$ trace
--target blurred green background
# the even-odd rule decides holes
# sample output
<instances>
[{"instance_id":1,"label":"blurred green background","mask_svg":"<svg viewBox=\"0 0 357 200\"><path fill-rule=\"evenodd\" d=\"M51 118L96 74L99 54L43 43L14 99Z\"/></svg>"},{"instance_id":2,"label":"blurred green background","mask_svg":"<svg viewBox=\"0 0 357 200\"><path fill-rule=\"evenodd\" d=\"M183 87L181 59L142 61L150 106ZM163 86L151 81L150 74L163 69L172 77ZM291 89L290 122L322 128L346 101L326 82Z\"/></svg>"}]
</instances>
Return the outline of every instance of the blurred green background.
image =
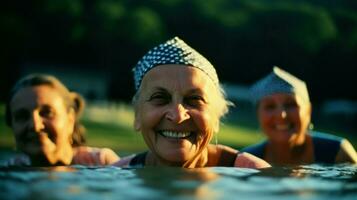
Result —
<instances>
[{"instance_id":1,"label":"blurred green background","mask_svg":"<svg viewBox=\"0 0 357 200\"><path fill-rule=\"evenodd\" d=\"M109 146L120 152L136 151L144 148L140 135L132 130L131 123L132 112L129 103L134 91L132 81L131 69L145 52L152 47L174 36L179 36L205 56L215 65L221 81L226 86L228 98L237 105L225 120L217 141L239 148L262 139L256 122L254 109L247 99L247 86L271 71L273 66L277 65L307 82L313 106L313 122L317 130L322 130L346 137L352 141L356 148L357 116L357 92L355 92L357 65L356 55L357 49L357 0L134 0L31 0L27 1L13 0L4 0L0 7L0 88L1 116L3 120L3 107L10 89L16 80L28 73L41 72L53 74L59 78L71 89L81 93L89 103L83 121L87 128L89 144L96 146ZM13 143L11 133L0 119L0 149L12 149ZM112 113L110 117L105 118L98 115L102 112Z\"/></svg>"}]
</instances>

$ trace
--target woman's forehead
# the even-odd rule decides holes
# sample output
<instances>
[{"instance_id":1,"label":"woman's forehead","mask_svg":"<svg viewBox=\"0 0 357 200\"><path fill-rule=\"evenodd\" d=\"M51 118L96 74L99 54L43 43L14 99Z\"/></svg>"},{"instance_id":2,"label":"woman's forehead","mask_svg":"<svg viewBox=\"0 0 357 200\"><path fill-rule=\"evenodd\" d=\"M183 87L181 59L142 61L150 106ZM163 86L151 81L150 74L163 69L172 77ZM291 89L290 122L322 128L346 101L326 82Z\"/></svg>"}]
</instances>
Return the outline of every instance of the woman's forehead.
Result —
<instances>
[{"instance_id":1,"label":"woman's forehead","mask_svg":"<svg viewBox=\"0 0 357 200\"><path fill-rule=\"evenodd\" d=\"M33 106L44 103L47 104L51 104L55 105L63 103L63 99L61 97L60 93L55 89L47 85L42 85L38 86L33 86L25 87L19 90L14 96L11 101L12 108L13 107L20 107L26 105L34 104Z\"/></svg>"},{"instance_id":2,"label":"woman's forehead","mask_svg":"<svg viewBox=\"0 0 357 200\"><path fill-rule=\"evenodd\" d=\"M304 104L304 100L298 95L294 93L276 93L274 94L268 95L264 97L260 100L260 103L276 102L278 103L282 102L283 103L287 101L293 101L298 103L299 104Z\"/></svg>"}]
</instances>

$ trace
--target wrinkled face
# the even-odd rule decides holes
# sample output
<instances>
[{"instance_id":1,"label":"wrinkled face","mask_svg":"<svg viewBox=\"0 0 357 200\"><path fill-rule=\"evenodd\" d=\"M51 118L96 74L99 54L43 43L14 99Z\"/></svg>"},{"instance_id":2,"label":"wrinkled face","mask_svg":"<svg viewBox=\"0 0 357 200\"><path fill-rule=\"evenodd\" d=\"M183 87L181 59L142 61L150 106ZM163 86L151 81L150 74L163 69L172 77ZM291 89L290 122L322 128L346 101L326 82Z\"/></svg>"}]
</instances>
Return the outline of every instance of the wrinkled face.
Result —
<instances>
[{"instance_id":1,"label":"wrinkled face","mask_svg":"<svg viewBox=\"0 0 357 200\"><path fill-rule=\"evenodd\" d=\"M136 105L135 128L141 132L145 141L152 152L161 160L165 162L180 164L190 160L199 155L201 151L205 148L211 139L214 132L218 130L219 123L216 106L217 91L216 87L206 74L197 68L177 65L162 65L156 67L151 70L144 76Z\"/></svg>"},{"instance_id":2,"label":"wrinkled face","mask_svg":"<svg viewBox=\"0 0 357 200\"><path fill-rule=\"evenodd\" d=\"M72 111L65 107L63 99L58 91L47 85L41 85L39 86L22 88L15 94L10 103L11 113L12 127L15 137L17 149L23 152L31 157L33 163L37 162L43 164L56 164L53 162L60 162L66 159L64 156L68 156L67 151L72 151L71 140L74 124L74 115Z\"/></svg>"},{"instance_id":3,"label":"wrinkled face","mask_svg":"<svg viewBox=\"0 0 357 200\"><path fill-rule=\"evenodd\" d=\"M261 128L266 135L271 140L278 142L286 142L300 138L305 136L307 128L310 122L311 114L311 104L303 101L300 97L292 94L279 93L264 97L260 102L258 106L258 116Z\"/></svg>"}]
</instances>

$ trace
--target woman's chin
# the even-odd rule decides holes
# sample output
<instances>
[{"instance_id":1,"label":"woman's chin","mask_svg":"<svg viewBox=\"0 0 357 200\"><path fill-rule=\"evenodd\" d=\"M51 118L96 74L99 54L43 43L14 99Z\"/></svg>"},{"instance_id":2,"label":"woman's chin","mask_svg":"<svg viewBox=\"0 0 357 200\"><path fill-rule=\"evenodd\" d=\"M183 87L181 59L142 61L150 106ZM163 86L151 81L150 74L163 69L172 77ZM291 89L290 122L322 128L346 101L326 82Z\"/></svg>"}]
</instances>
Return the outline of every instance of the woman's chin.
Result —
<instances>
[{"instance_id":1,"label":"woman's chin","mask_svg":"<svg viewBox=\"0 0 357 200\"><path fill-rule=\"evenodd\" d=\"M275 136L270 138L270 140L275 142L276 143L281 143L281 144L285 143L289 143L290 139L291 141L292 136L290 135L275 135Z\"/></svg>"},{"instance_id":2,"label":"woman's chin","mask_svg":"<svg viewBox=\"0 0 357 200\"><path fill-rule=\"evenodd\" d=\"M161 153L160 157L164 159L166 162L174 164L180 164L184 163L188 160L190 159L190 154L188 152L184 152L184 150L176 149L178 150L172 150Z\"/></svg>"},{"instance_id":3,"label":"woman's chin","mask_svg":"<svg viewBox=\"0 0 357 200\"><path fill-rule=\"evenodd\" d=\"M156 146L155 150L157 155L166 162L171 164L174 165L179 165L184 163L192 159L197 153L199 144L194 143L195 140L190 137L186 138L178 139L170 138L159 135L156 141L155 146Z\"/></svg>"}]
</instances>

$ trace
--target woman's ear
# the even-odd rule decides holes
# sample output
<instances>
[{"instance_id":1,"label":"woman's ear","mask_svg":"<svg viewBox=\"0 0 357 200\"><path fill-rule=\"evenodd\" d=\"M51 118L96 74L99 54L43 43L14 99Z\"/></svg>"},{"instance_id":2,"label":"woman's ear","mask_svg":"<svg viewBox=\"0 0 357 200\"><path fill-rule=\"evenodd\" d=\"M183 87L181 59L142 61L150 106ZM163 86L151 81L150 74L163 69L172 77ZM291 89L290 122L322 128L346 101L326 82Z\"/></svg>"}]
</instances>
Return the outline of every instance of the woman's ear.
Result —
<instances>
[{"instance_id":1,"label":"woman's ear","mask_svg":"<svg viewBox=\"0 0 357 200\"><path fill-rule=\"evenodd\" d=\"M311 120L312 112L312 104L310 103L308 104L306 110L307 108L306 113L307 116L305 116L311 118L308 120Z\"/></svg>"},{"instance_id":2,"label":"woman's ear","mask_svg":"<svg viewBox=\"0 0 357 200\"><path fill-rule=\"evenodd\" d=\"M70 126L67 126L72 128L70 132L72 133L70 134L73 134L76 121L76 113L74 109L72 108L70 108L68 112L68 125Z\"/></svg>"},{"instance_id":3,"label":"woman's ear","mask_svg":"<svg viewBox=\"0 0 357 200\"><path fill-rule=\"evenodd\" d=\"M313 125L311 121L312 119L312 105L310 102L307 106L306 104L306 109L305 114L306 115L302 116L307 122L307 128L308 130L312 130L313 129Z\"/></svg>"},{"instance_id":4,"label":"woman's ear","mask_svg":"<svg viewBox=\"0 0 357 200\"><path fill-rule=\"evenodd\" d=\"M141 130L141 126L140 119L139 121L137 117L135 117L134 124L134 128L136 131L140 131Z\"/></svg>"},{"instance_id":5,"label":"woman's ear","mask_svg":"<svg viewBox=\"0 0 357 200\"><path fill-rule=\"evenodd\" d=\"M139 91L134 95L133 99L134 115L134 129L137 131L141 131L141 125L142 121L141 116L141 110L139 100L140 88Z\"/></svg>"},{"instance_id":6,"label":"woman's ear","mask_svg":"<svg viewBox=\"0 0 357 200\"><path fill-rule=\"evenodd\" d=\"M137 113L139 112L137 108L135 108L134 124L134 128L136 131L140 131L141 129L141 118L139 114Z\"/></svg>"},{"instance_id":7,"label":"woman's ear","mask_svg":"<svg viewBox=\"0 0 357 200\"><path fill-rule=\"evenodd\" d=\"M220 120L218 117L217 119L214 123L213 125L213 129L214 133L218 133L219 132L220 124Z\"/></svg>"}]
</instances>

